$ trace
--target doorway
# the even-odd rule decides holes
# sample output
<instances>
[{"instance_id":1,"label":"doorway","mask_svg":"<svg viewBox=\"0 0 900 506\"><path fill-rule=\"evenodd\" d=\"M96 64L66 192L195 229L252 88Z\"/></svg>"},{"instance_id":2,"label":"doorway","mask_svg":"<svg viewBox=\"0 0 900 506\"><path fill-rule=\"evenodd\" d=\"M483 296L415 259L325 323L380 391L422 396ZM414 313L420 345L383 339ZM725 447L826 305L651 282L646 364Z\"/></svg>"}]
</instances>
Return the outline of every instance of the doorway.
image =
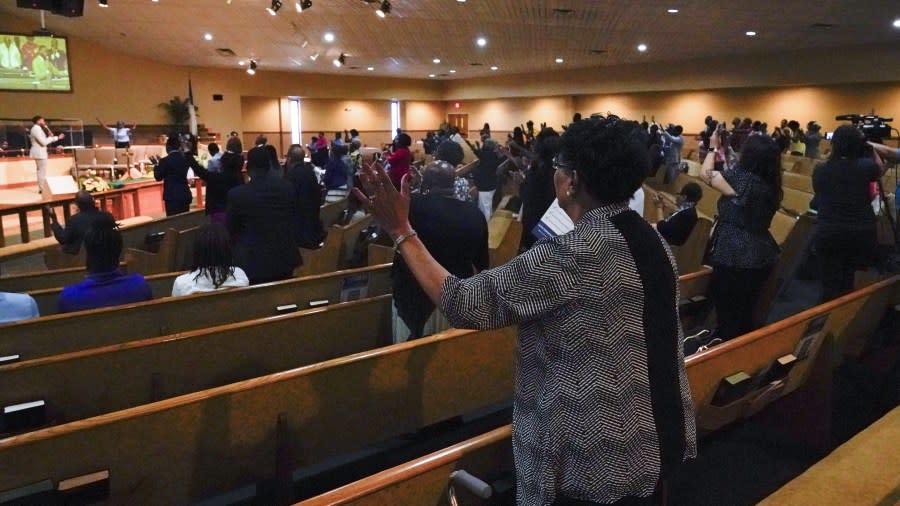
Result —
<instances>
[{"instance_id":1,"label":"doorway","mask_svg":"<svg viewBox=\"0 0 900 506\"><path fill-rule=\"evenodd\" d=\"M469 133L468 124L468 114L448 114L447 123L452 127L456 126L459 130L461 135L467 138Z\"/></svg>"}]
</instances>

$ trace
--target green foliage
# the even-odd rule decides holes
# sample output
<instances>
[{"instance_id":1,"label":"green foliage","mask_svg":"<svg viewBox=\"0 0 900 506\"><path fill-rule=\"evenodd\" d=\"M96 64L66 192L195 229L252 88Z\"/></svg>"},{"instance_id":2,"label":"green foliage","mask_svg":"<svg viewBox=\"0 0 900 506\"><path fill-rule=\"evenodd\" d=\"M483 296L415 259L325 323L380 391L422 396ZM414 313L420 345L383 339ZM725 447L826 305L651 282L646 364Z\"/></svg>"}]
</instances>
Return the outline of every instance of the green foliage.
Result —
<instances>
[{"instance_id":1,"label":"green foliage","mask_svg":"<svg viewBox=\"0 0 900 506\"><path fill-rule=\"evenodd\" d=\"M183 133L187 131L187 124L190 118L189 105L189 99L176 96L166 102L161 103L157 106L164 110L170 123L170 127L175 131L179 133Z\"/></svg>"}]
</instances>

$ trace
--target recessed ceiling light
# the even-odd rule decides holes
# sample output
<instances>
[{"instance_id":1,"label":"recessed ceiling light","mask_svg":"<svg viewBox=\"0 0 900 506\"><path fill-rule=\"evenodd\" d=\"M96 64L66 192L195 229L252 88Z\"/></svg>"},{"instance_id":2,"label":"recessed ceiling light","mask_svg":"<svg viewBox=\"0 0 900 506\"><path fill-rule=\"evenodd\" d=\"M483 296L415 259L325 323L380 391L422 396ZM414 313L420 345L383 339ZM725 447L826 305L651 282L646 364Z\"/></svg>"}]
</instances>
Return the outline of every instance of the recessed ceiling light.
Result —
<instances>
[{"instance_id":1,"label":"recessed ceiling light","mask_svg":"<svg viewBox=\"0 0 900 506\"><path fill-rule=\"evenodd\" d=\"M457 0L457 2L461 3L465 3L467 1L465 0Z\"/></svg>"},{"instance_id":2,"label":"recessed ceiling light","mask_svg":"<svg viewBox=\"0 0 900 506\"><path fill-rule=\"evenodd\" d=\"M667 12L671 14L674 14L679 13L679 9L675 8L669 8L671 9L667 9Z\"/></svg>"},{"instance_id":3,"label":"recessed ceiling light","mask_svg":"<svg viewBox=\"0 0 900 506\"><path fill-rule=\"evenodd\" d=\"M478 37L476 40L476 44L480 47L485 47L487 43L487 42L486 38L482 37Z\"/></svg>"},{"instance_id":4,"label":"recessed ceiling light","mask_svg":"<svg viewBox=\"0 0 900 506\"><path fill-rule=\"evenodd\" d=\"M372 66L368 67L367 66L367 71L374 71L374 67L370 67Z\"/></svg>"},{"instance_id":5,"label":"recessed ceiling light","mask_svg":"<svg viewBox=\"0 0 900 506\"><path fill-rule=\"evenodd\" d=\"M556 58L555 61L557 63L564 63L564 59L562 58Z\"/></svg>"},{"instance_id":6,"label":"recessed ceiling light","mask_svg":"<svg viewBox=\"0 0 900 506\"><path fill-rule=\"evenodd\" d=\"M432 74L434 73L430 74L429 75L428 77L432 78L436 77L436 74Z\"/></svg>"},{"instance_id":7,"label":"recessed ceiling light","mask_svg":"<svg viewBox=\"0 0 900 506\"><path fill-rule=\"evenodd\" d=\"M204 35L204 39L208 41L214 40L213 39L213 35L209 33L205 33Z\"/></svg>"},{"instance_id":8,"label":"recessed ceiling light","mask_svg":"<svg viewBox=\"0 0 900 506\"><path fill-rule=\"evenodd\" d=\"M744 34L750 37L755 37L757 34L757 32L755 31L748 31Z\"/></svg>"},{"instance_id":9,"label":"recessed ceiling light","mask_svg":"<svg viewBox=\"0 0 900 506\"><path fill-rule=\"evenodd\" d=\"M896 28L900 28L900 18L898 18L893 21L893 27Z\"/></svg>"},{"instance_id":10,"label":"recessed ceiling light","mask_svg":"<svg viewBox=\"0 0 900 506\"><path fill-rule=\"evenodd\" d=\"M499 67L497 66L492 66L491 65L490 70L495 71L499 69Z\"/></svg>"},{"instance_id":11,"label":"recessed ceiling light","mask_svg":"<svg viewBox=\"0 0 900 506\"><path fill-rule=\"evenodd\" d=\"M323 39L327 42L333 42L335 39L335 35L331 32L327 32L323 35Z\"/></svg>"},{"instance_id":12,"label":"recessed ceiling light","mask_svg":"<svg viewBox=\"0 0 900 506\"><path fill-rule=\"evenodd\" d=\"M431 61L433 61L433 63L437 64L441 63L441 60L439 58L435 58Z\"/></svg>"},{"instance_id":13,"label":"recessed ceiling light","mask_svg":"<svg viewBox=\"0 0 900 506\"><path fill-rule=\"evenodd\" d=\"M457 72L456 71L455 69L451 69L450 68L449 73L453 74Z\"/></svg>"},{"instance_id":14,"label":"recessed ceiling light","mask_svg":"<svg viewBox=\"0 0 900 506\"><path fill-rule=\"evenodd\" d=\"M237 63L241 66L243 66L247 63L243 60L241 60Z\"/></svg>"},{"instance_id":15,"label":"recessed ceiling light","mask_svg":"<svg viewBox=\"0 0 900 506\"><path fill-rule=\"evenodd\" d=\"M641 52L646 52L648 48L648 46L647 45L642 43L637 46L637 50Z\"/></svg>"}]
</instances>

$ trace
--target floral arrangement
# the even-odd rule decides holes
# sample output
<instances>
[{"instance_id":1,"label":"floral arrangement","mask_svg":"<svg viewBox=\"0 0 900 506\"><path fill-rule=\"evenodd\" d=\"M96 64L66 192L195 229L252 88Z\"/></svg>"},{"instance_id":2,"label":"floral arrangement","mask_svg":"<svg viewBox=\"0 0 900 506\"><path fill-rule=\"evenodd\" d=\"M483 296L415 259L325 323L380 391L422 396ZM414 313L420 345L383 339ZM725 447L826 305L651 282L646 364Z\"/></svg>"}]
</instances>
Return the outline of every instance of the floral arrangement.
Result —
<instances>
[{"instance_id":1,"label":"floral arrangement","mask_svg":"<svg viewBox=\"0 0 900 506\"><path fill-rule=\"evenodd\" d=\"M92 193L106 191L110 190L110 186L108 182L97 174L94 170L89 170L86 177L80 178L79 183L80 187L85 190Z\"/></svg>"}]
</instances>

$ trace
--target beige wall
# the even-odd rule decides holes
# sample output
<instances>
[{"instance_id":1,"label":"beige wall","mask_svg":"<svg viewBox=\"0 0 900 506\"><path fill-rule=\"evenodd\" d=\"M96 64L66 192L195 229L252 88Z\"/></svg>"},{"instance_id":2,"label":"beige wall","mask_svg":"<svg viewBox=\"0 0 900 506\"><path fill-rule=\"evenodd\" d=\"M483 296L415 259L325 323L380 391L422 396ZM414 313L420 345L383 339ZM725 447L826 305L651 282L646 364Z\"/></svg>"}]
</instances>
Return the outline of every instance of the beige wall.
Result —
<instances>
[{"instance_id":1,"label":"beige wall","mask_svg":"<svg viewBox=\"0 0 900 506\"><path fill-rule=\"evenodd\" d=\"M446 114L468 114L468 122L470 135L477 135L485 122L489 123L493 132L498 133L511 132L515 126L523 125L526 121L531 120L535 122L535 128L539 129L541 122L546 122L558 130L560 126L572 118L572 97L540 97L538 98L502 98L486 100L464 100L447 102ZM454 107L457 102L460 108Z\"/></svg>"}]
</instances>

